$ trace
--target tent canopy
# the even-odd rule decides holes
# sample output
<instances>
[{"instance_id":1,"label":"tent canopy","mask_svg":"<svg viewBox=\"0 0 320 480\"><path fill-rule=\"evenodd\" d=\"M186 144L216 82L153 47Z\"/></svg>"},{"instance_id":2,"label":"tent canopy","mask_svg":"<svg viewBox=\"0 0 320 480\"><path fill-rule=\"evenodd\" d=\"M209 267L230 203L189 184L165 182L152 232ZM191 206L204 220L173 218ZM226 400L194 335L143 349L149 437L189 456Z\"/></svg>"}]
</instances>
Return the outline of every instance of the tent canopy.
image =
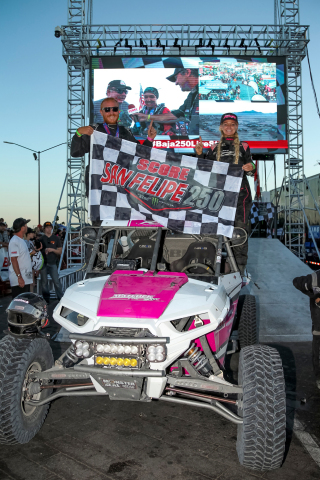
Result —
<instances>
[{"instance_id":1,"label":"tent canopy","mask_svg":"<svg viewBox=\"0 0 320 480\"><path fill-rule=\"evenodd\" d=\"M252 97L251 102L267 102L266 98L262 95L258 94L256 94Z\"/></svg>"},{"instance_id":2,"label":"tent canopy","mask_svg":"<svg viewBox=\"0 0 320 480\"><path fill-rule=\"evenodd\" d=\"M251 81L247 84L254 89L255 93L257 93L259 91L258 86L256 83L257 82Z\"/></svg>"},{"instance_id":3,"label":"tent canopy","mask_svg":"<svg viewBox=\"0 0 320 480\"><path fill-rule=\"evenodd\" d=\"M228 86L220 81L218 80L214 80L216 81L210 81L206 82L205 87L206 88L210 90L227 90Z\"/></svg>"}]
</instances>

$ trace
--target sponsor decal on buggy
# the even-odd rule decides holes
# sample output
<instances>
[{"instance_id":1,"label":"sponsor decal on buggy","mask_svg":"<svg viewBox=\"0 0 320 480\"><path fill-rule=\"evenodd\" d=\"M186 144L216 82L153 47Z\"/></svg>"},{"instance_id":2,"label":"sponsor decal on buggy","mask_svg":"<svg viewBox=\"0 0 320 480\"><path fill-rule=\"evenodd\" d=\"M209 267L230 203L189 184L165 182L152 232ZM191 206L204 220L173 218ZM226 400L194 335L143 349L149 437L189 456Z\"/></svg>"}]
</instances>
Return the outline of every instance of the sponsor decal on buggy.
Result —
<instances>
[{"instance_id":1,"label":"sponsor decal on buggy","mask_svg":"<svg viewBox=\"0 0 320 480\"><path fill-rule=\"evenodd\" d=\"M28 304L29 302L23 299L17 298L16 298L13 300L21 302L26 303Z\"/></svg>"},{"instance_id":2,"label":"sponsor decal on buggy","mask_svg":"<svg viewBox=\"0 0 320 480\"><path fill-rule=\"evenodd\" d=\"M120 380L108 379L100 377L98 377L99 379L102 383L104 387L115 388L133 389L137 389L137 385L135 381Z\"/></svg>"},{"instance_id":3,"label":"sponsor decal on buggy","mask_svg":"<svg viewBox=\"0 0 320 480\"><path fill-rule=\"evenodd\" d=\"M155 297L153 295L137 294L115 294L109 299L116 299L137 300L142 301L140 300L147 301L158 301L161 299L157 298L153 298Z\"/></svg>"}]
</instances>

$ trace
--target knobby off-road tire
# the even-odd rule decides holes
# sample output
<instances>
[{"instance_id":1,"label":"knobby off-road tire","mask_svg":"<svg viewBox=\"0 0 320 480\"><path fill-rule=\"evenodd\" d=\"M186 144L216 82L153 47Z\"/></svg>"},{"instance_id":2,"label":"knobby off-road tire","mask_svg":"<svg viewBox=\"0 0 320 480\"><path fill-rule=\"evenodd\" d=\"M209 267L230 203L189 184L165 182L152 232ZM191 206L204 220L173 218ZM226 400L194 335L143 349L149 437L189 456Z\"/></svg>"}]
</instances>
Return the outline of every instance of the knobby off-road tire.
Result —
<instances>
[{"instance_id":1,"label":"knobby off-road tire","mask_svg":"<svg viewBox=\"0 0 320 480\"><path fill-rule=\"evenodd\" d=\"M37 338L32 340L17 338L7 335L0 342L0 444L21 444L29 442L39 431L45 419L49 408L49 403L39 407L28 406L24 401L23 389L26 385L27 371L42 371L51 368L53 364L53 358L52 351L49 344L46 339ZM32 400L36 400L43 399L50 395L52 389L46 389L39 394L34 395Z\"/></svg>"},{"instance_id":2,"label":"knobby off-road tire","mask_svg":"<svg viewBox=\"0 0 320 480\"><path fill-rule=\"evenodd\" d=\"M285 446L286 434L286 408L285 385L281 358L276 350L267 346L258 345L246 347L240 352L239 365L239 382L243 387L243 395L239 395L238 413L243 419L243 425L238 425L237 444L237 451L240 463L245 467L255 470L265 471L277 469L282 465Z\"/></svg>"},{"instance_id":3,"label":"knobby off-road tire","mask_svg":"<svg viewBox=\"0 0 320 480\"><path fill-rule=\"evenodd\" d=\"M239 298L240 308L240 314L238 332L239 337L240 349L248 346L258 344L257 333L256 306L256 301L254 295L245 295Z\"/></svg>"}]
</instances>

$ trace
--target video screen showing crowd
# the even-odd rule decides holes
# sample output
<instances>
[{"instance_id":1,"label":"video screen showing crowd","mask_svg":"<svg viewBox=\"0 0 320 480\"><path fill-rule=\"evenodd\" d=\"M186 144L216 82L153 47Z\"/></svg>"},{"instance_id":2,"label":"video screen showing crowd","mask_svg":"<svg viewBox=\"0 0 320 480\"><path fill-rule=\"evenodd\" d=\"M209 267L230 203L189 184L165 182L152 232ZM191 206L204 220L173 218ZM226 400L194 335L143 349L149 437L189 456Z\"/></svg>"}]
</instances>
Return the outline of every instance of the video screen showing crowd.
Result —
<instances>
[{"instance_id":1,"label":"video screen showing crowd","mask_svg":"<svg viewBox=\"0 0 320 480\"><path fill-rule=\"evenodd\" d=\"M111 80L108 84L106 90L106 97L111 97L116 99L119 103L119 125L129 128L137 139L146 139L148 136L148 131L151 121L157 132L157 137L164 136L171 139L180 138L187 138L199 135L199 90L198 86L199 74L199 70L191 68L175 68L172 74L167 76L165 80L173 84L178 89L185 94L183 103L178 107L167 104L164 97L168 97L164 88L163 82L157 82L156 77L152 85L146 86L144 89L140 83L138 107L133 103L129 103L129 98L133 102L137 102L137 97L133 95L132 87L126 84L124 80ZM100 112L102 97L97 100L93 101L93 123L101 123L103 120Z\"/></svg>"},{"instance_id":2,"label":"video screen showing crowd","mask_svg":"<svg viewBox=\"0 0 320 480\"><path fill-rule=\"evenodd\" d=\"M200 89L199 87L200 100L214 100L218 102L251 101L249 102L277 102L276 89L276 63L251 63L237 62L233 63L221 62L218 63L208 62L203 64L199 69L200 75Z\"/></svg>"}]
</instances>

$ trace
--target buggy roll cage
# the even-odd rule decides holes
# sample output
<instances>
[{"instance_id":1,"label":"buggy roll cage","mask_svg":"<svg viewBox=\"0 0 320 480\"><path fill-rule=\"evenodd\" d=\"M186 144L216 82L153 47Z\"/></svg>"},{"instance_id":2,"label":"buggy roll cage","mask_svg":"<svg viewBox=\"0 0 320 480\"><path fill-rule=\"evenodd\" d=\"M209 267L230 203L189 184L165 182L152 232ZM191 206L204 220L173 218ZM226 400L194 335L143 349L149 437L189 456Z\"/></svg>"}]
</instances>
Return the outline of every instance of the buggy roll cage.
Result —
<instances>
[{"instance_id":1,"label":"buggy roll cage","mask_svg":"<svg viewBox=\"0 0 320 480\"><path fill-rule=\"evenodd\" d=\"M92 250L90 258L84 277L84 280L88 274L95 274L94 269L94 264L98 254L101 240L111 231L115 231L114 241L111 256L111 258L115 258L119 237L121 230L145 230L147 229L142 227L108 226L101 225L100 227L89 227L95 230L99 228ZM221 275L221 262L223 254L222 249L223 245L225 245L228 261L231 268L231 273L239 272L239 269L235 260L232 248L230 245L230 241L227 237L220 235L214 236L218 240L215 264L214 267L214 276L217 280ZM157 226L151 229L156 231L156 239L149 271L154 272L158 271L158 260L160 248L164 243L166 236L162 234L169 230L164 227ZM201 241L201 235L192 235L196 241Z\"/></svg>"}]
</instances>

